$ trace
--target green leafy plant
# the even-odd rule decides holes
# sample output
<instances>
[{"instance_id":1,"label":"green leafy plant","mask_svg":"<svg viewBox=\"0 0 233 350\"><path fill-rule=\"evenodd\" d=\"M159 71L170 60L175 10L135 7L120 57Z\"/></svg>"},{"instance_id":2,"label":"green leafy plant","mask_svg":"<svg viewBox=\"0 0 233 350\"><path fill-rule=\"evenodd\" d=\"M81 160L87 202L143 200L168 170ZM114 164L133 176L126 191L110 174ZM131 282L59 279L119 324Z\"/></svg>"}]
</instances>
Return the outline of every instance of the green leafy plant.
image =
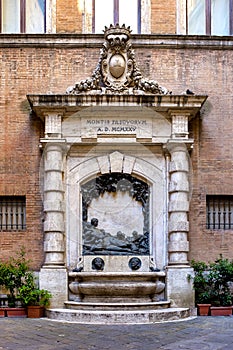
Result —
<instances>
[{"instance_id":1,"label":"green leafy plant","mask_svg":"<svg viewBox=\"0 0 233 350\"><path fill-rule=\"evenodd\" d=\"M209 283L207 269L208 271L208 265L204 262L191 260L191 265L194 269L193 287L195 291L195 298L196 304L209 304L211 299L211 289Z\"/></svg>"},{"instance_id":2,"label":"green leafy plant","mask_svg":"<svg viewBox=\"0 0 233 350\"><path fill-rule=\"evenodd\" d=\"M220 254L220 258L219 258L213 262L206 264L205 262L197 261L192 260L191 265L194 269L193 285L195 292L195 298L196 304L210 303L213 306L223 306L232 305L232 297L231 292L229 286L229 282L233 281L233 260L224 259Z\"/></svg>"},{"instance_id":3,"label":"green leafy plant","mask_svg":"<svg viewBox=\"0 0 233 350\"><path fill-rule=\"evenodd\" d=\"M49 306L50 298L53 296L47 290L38 288L35 282L35 278L34 278L33 274L28 274L25 280L25 284L19 288L19 297L21 301L24 306L34 306L38 305L42 306L47 307Z\"/></svg>"},{"instance_id":4,"label":"green leafy plant","mask_svg":"<svg viewBox=\"0 0 233 350\"><path fill-rule=\"evenodd\" d=\"M6 261L0 261L0 286L4 287L8 292L8 305L11 307L15 307L16 303L18 299L18 291L21 286L25 283L25 279L29 271L29 260L26 259L24 250L23 249L17 254L16 258L11 257Z\"/></svg>"},{"instance_id":5,"label":"green leafy plant","mask_svg":"<svg viewBox=\"0 0 233 350\"><path fill-rule=\"evenodd\" d=\"M36 279L33 273L29 270L30 261L26 259L25 255L25 251L22 249L15 257L11 257L6 261L0 261L0 286L5 288L8 292L8 307L15 307L18 300L23 306L32 305L42 305L46 307L49 305L49 301L52 296L48 291L43 289L41 291L37 286Z\"/></svg>"},{"instance_id":6,"label":"green leafy plant","mask_svg":"<svg viewBox=\"0 0 233 350\"><path fill-rule=\"evenodd\" d=\"M222 256L213 263L209 263L209 274L208 276L211 287L211 304L215 306L219 306L219 305L223 306L232 305L232 297L229 286L229 282L233 282L233 261L229 261L228 259L224 259Z\"/></svg>"}]
</instances>

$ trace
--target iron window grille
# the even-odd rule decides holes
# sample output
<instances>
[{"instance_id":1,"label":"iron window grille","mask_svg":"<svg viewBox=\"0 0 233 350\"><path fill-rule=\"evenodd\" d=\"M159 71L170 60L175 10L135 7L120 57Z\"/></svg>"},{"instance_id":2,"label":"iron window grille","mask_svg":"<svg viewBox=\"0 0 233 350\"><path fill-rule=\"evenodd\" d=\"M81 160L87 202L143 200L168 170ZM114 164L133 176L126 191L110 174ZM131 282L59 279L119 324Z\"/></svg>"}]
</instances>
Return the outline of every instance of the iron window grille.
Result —
<instances>
[{"instance_id":1,"label":"iron window grille","mask_svg":"<svg viewBox=\"0 0 233 350\"><path fill-rule=\"evenodd\" d=\"M229 195L207 195L206 200L206 227L207 229L218 230L224 230L233 229L233 223L232 219L233 213L233 196Z\"/></svg>"},{"instance_id":2,"label":"iron window grille","mask_svg":"<svg viewBox=\"0 0 233 350\"><path fill-rule=\"evenodd\" d=\"M23 196L1 196L0 199L0 230L3 231L18 231L25 230L26 228L26 198Z\"/></svg>"}]
</instances>

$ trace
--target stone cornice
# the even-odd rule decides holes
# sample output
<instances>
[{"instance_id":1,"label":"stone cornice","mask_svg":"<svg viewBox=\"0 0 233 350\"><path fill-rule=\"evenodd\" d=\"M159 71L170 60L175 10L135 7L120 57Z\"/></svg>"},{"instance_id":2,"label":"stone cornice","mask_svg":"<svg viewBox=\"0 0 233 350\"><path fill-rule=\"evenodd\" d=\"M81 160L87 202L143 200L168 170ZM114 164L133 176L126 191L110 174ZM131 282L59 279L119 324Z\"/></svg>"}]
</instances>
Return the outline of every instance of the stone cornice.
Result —
<instances>
[{"instance_id":1,"label":"stone cornice","mask_svg":"<svg viewBox=\"0 0 233 350\"><path fill-rule=\"evenodd\" d=\"M43 120L46 114L57 112L57 114L68 116L88 107L112 107L135 108L146 107L166 115L170 119L172 112L181 111L190 114L190 118L194 117L201 108L208 96L186 95L119 95L95 94L66 95L68 94L60 95L27 95L28 100L33 111Z\"/></svg>"},{"instance_id":2,"label":"stone cornice","mask_svg":"<svg viewBox=\"0 0 233 350\"><path fill-rule=\"evenodd\" d=\"M63 48L101 48L102 46L104 35L98 34L23 34L0 34L0 48L34 47ZM179 35L172 35L138 34L136 35L131 35L131 37L134 48L143 48L148 47L153 48L192 49L233 50L233 36L201 36Z\"/></svg>"}]
</instances>

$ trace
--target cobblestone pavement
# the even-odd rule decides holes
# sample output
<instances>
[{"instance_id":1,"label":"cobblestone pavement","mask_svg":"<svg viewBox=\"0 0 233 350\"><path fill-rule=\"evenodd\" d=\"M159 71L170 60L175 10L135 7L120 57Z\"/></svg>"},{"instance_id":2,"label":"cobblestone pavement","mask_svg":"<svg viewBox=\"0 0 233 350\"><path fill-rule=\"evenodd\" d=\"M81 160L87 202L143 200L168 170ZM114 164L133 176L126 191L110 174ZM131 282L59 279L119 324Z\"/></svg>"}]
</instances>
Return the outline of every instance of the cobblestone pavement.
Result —
<instances>
[{"instance_id":1,"label":"cobblestone pavement","mask_svg":"<svg viewBox=\"0 0 233 350\"><path fill-rule=\"evenodd\" d=\"M78 350L163 350L226 350L233 350L233 317L222 317L199 317L184 321L149 324L145 325L88 325L53 321L46 319L20 319L4 318L0 319L0 349L21 350L51 350L55 349Z\"/></svg>"}]
</instances>

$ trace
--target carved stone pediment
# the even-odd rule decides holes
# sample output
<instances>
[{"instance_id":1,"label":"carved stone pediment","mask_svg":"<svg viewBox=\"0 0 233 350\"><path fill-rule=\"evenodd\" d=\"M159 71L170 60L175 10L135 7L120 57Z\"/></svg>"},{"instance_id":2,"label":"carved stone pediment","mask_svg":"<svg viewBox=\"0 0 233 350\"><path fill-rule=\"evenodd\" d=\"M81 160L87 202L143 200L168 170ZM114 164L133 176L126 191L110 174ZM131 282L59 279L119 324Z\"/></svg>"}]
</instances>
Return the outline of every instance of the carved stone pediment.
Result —
<instances>
[{"instance_id":1,"label":"carved stone pediment","mask_svg":"<svg viewBox=\"0 0 233 350\"><path fill-rule=\"evenodd\" d=\"M135 56L130 39L131 32L130 27L120 26L118 24L114 26L111 24L109 28L105 27L104 36L105 40L102 48L100 52L100 57L97 66L93 72L91 77L76 83L75 85L68 88L66 92L68 94L131 94L169 94L170 92L165 88L160 86L157 81L144 79L136 63Z\"/></svg>"}]
</instances>

